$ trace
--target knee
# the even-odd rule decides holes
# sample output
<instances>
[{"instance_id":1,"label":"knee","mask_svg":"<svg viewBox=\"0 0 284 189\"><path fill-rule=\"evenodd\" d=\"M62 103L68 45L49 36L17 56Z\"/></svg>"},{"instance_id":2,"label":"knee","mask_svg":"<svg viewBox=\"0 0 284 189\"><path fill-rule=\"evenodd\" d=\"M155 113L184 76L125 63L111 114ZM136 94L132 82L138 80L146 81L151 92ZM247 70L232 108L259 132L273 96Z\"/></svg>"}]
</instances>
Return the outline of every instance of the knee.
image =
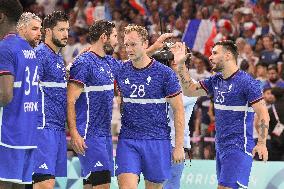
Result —
<instances>
[{"instance_id":1,"label":"knee","mask_svg":"<svg viewBox=\"0 0 284 189\"><path fill-rule=\"evenodd\" d=\"M118 180L119 188L122 189L137 189L138 183L138 176L134 174L130 173L125 173L118 175Z\"/></svg>"},{"instance_id":2,"label":"knee","mask_svg":"<svg viewBox=\"0 0 284 189\"><path fill-rule=\"evenodd\" d=\"M34 184L33 185L33 189L53 189L55 184L55 177L53 175L47 174L36 174L34 175L33 176L33 180Z\"/></svg>"}]
</instances>

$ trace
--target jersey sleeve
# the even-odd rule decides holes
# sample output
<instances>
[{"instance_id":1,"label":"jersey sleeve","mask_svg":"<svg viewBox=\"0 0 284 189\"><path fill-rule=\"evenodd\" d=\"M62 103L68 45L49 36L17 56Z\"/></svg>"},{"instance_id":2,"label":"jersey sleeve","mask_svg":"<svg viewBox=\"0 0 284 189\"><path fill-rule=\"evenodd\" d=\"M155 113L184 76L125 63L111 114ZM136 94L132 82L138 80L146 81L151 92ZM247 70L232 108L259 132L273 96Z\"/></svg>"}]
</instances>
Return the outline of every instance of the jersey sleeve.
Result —
<instances>
[{"instance_id":1,"label":"jersey sleeve","mask_svg":"<svg viewBox=\"0 0 284 189\"><path fill-rule=\"evenodd\" d=\"M76 82L82 84L86 84L88 80L88 62L87 62L81 57L76 59L75 60L72 65L70 69L70 74L69 81L72 82Z\"/></svg>"},{"instance_id":2,"label":"jersey sleeve","mask_svg":"<svg viewBox=\"0 0 284 189\"><path fill-rule=\"evenodd\" d=\"M15 77L15 57L14 57L12 52L9 48L5 48L2 46L1 45L0 52L0 75L14 75Z\"/></svg>"},{"instance_id":3,"label":"jersey sleeve","mask_svg":"<svg viewBox=\"0 0 284 189\"><path fill-rule=\"evenodd\" d=\"M214 91L213 90L213 82L216 76L217 75L214 75L210 77L201 81L199 81L199 83L203 89L207 92L208 95L213 96Z\"/></svg>"},{"instance_id":4,"label":"jersey sleeve","mask_svg":"<svg viewBox=\"0 0 284 189\"><path fill-rule=\"evenodd\" d=\"M176 73L169 68L166 72L165 83L165 93L167 98L175 97L176 96L182 92L181 89L178 78L177 77Z\"/></svg>"},{"instance_id":5,"label":"jersey sleeve","mask_svg":"<svg viewBox=\"0 0 284 189\"><path fill-rule=\"evenodd\" d=\"M259 101L263 98L263 95L260 81L256 80L251 77L247 77L245 81L242 82L245 84L241 85L244 87L244 93L250 105L251 105Z\"/></svg>"}]
</instances>

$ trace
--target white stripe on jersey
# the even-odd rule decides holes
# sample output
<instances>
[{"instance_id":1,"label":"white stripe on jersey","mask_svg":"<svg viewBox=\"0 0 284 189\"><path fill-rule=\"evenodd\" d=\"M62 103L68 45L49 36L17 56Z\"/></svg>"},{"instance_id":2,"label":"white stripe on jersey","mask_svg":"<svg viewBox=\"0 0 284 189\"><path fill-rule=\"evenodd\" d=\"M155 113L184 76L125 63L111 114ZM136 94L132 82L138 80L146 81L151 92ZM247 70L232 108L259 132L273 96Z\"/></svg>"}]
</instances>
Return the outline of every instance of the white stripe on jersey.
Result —
<instances>
[{"instance_id":1,"label":"white stripe on jersey","mask_svg":"<svg viewBox=\"0 0 284 189\"><path fill-rule=\"evenodd\" d=\"M15 81L13 87L16 88L20 88L22 85L22 81L17 81L16 83Z\"/></svg>"},{"instance_id":2,"label":"white stripe on jersey","mask_svg":"<svg viewBox=\"0 0 284 189\"><path fill-rule=\"evenodd\" d=\"M114 84L112 84L110 85L95 86L92 86L84 87L84 91L83 92L99 91L106 91L113 90L114 88Z\"/></svg>"},{"instance_id":3,"label":"white stripe on jersey","mask_svg":"<svg viewBox=\"0 0 284 189\"><path fill-rule=\"evenodd\" d=\"M39 85L45 87L56 88L54 87L62 88L66 88L67 86L67 82L63 83L51 82L39 82Z\"/></svg>"},{"instance_id":4,"label":"white stripe on jersey","mask_svg":"<svg viewBox=\"0 0 284 189\"><path fill-rule=\"evenodd\" d=\"M232 106L222 105L214 103L214 108L218 110L222 110L237 111L242 111L246 112L246 111L250 112L254 112L253 108L252 107L244 106Z\"/></svg>"},{"instance_id":5,"label":"white stripe on jersey","mask_svg":"<svg viewBox=\"0 0 284 189\"><path fill-rule=\"evenodd\" d=\"M157 104L166 103L166 99L165 98L157 99L143 99L127 98L123 98L123 102L129 103L142 104L154 104L152 103Z\"/></svg>"}]
</instances>

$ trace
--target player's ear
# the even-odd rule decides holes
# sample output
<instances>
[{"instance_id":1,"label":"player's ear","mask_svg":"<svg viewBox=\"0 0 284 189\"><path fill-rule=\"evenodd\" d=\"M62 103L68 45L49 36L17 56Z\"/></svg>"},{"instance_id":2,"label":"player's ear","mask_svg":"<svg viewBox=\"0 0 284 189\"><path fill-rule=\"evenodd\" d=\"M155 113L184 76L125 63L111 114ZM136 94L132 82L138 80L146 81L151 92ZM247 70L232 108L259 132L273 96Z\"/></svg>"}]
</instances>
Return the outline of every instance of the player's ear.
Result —
<instances>
[{"instance_id":1,"label":"player's ear","mask_svg":"<svg viewBox=\"0 0 284 189\"><path fill-rule=\"evenodd\" d=\"M146 40L143 42L143 46L145 46L145 48L148 48L149 44L149 42L150 41Z\"/></svg>"},{"instance_id":2,"label":"player's ear","mask_svg":"<svg viewBox=\"0 0 284 189\"><path fill-rule=\"evenodd\" d=\"M104 42L108 41L107 40L107 36L104 32L100 37L100 39Z\"/></svg>"}]
</instances>

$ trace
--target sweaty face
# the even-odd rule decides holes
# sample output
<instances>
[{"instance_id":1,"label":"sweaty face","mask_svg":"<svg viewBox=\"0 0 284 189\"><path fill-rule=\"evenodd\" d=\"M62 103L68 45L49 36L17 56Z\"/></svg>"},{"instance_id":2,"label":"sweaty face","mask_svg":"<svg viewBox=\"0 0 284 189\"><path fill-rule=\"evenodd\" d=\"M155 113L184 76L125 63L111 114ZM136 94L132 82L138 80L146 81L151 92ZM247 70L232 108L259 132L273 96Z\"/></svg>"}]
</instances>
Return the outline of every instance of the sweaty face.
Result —
<instances>
[{"instance_id":1,"label":"sweaty face","mask_svg":"<svg viewBox=\"0 0 284 189\"><path fill-rule=\"evenodd\" d=\"M212 49L212 53L210 57L209 58L210 61L212 65L212 70L215 72L219 72L223 71L224 67L224 53L222 47L223 46L217 45Z\"/></svg>"},{"instance_id":2,"label":"sweaty face","mask_svg":"<svg viewBox=\"0 0 284 189\"><path fill-rule=\"evenodd\" d=\"M24 28L24 36L25 38L29 43L32 47L36 47L40 41L41 35L41 30L40 32L41 26L41 22L37 20L34 19L30 21Z\"/></svg>"},{"instance_id":3,"label":"sweaty face","mask_svg":"<svg viewBox=\"0 0 284 189\"><path fill-rule=\"evenodd\" d=\"M141 39L141 38L136 31L133 31L125 35L124 40L125 48L126 46L126 51L130 60L135 61L136 61L142 58L143 54L144 53L145 53L147 47L147 43Z\"/></svg>"},{"instance_id":4,"label":"sweaty face","mask_svg":"<svg viewBox=\"0 0 284 189\"><path fill-rule=\"evenodd\" d=\"M112 32L109 38L105 43L103 47L104 50L107 55L112 55L116 46L118 45L117 34L117 32L115 28L113 28Z\"/></svg>"},{"instance_id":5,"label":"sweaty face","mask_svg":"<svg viewBox=\"0 0 284 189\"><path fill-rule=\"evenodd\" d=\"M65 47L67 43L68 37L69 23L64 21L59 21L56 26L52 29L52 39L51 39L55 46L56 45L58 47Z\"/></svg>"}]
</instances>

